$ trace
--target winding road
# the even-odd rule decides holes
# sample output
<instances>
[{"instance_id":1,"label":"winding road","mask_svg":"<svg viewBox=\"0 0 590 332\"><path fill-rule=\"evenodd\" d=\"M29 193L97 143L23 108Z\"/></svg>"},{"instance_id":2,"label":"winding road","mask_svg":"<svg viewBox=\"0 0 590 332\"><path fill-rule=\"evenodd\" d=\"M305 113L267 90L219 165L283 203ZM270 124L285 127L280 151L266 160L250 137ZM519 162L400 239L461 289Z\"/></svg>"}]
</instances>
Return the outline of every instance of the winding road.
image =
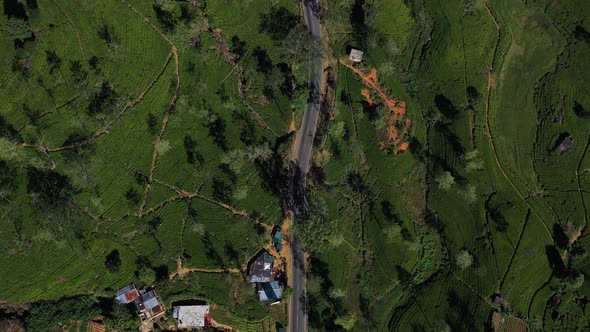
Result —
<instances>
[{"instance_id":1,"label":"winding road","mask_svg":"<svg viewBox=\"0 0 590 332\"><path fill-rule=\"evenodd\" d=\"M296 169L293 174L295 187L304 190L312 152L314 139L319 118L321 101L321 85L323 81L323 68L321 60L310 63L309 80L310 95L297 136L294 162ZM291 241L292 252L290 280L293 293L289 300L289 318L288 332L307 332L307 326L306 270L304 252L297 234L293 233ZM311 35L316 38L322 38L319 11L319 0L301 0L306 24ZM292 220L293 225L302 211L302 199L305 193L292 191L294 206L294 212Z\"/></svg>"}]
</instances>

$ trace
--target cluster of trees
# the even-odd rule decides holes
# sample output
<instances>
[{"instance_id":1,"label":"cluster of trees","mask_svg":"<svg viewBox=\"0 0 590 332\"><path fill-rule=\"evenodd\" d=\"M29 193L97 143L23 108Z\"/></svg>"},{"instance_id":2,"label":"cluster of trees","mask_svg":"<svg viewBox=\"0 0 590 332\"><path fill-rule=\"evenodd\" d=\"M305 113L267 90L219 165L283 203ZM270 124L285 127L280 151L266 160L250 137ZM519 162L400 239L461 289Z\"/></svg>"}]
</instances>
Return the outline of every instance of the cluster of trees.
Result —
<instances>
[{"instance_id":1,"label":"cluster of trees","mask_svg":"<svg viewBox=\"0 0 590 332\"><path fill-rule=\"evenodd\" d=\"M84 322L95 317L101 313L101 309L96 298L89 296L80 296L76 297L66 298L55 302L49 301L43 301L32 303L29 314L25 320L26 329L32 331L50 331L60 324L64 325L68 325L73 321L79 320Z\"/></svg>"},{"instance_id":2,"label":"cluster of trees","mask_svg":"<svg viewBox=\"0 0 590 332\"><path fill-rule=\"evenodd\" d=\"M98 91L97 91L90 97L90 101L87 109L89 114L94 115L98 114L103 113L110 110L115 103L116 98L117 94L112 85L108 81L104 81L101 85Z\"/></svg>"}]
</instances>

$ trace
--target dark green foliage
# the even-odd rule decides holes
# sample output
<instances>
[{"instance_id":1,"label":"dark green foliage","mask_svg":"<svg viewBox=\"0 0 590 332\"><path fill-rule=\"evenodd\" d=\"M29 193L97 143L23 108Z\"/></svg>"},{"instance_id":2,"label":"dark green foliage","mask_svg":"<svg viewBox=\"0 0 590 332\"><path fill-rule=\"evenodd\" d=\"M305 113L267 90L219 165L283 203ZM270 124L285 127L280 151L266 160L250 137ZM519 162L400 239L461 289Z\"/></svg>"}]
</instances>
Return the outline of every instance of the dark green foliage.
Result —
<instances>
[{"instance_id":1,"label":"dark green foliage","mask_svg":"<svg viewBox=\"0 0 590 332\"><path fill-rule=\"evenodd\" d=\"M298 20L296 15L290 12L287 8L283 7L278 7L280 8L273 7L268 14L261 14L260 20L259 31L262 32L268 33L274 41L280 41L286 38L289 33L296 25Z\"/></svg>"},{"instance_id":2,"label":"dark green foliage","mask_svg":"<svg viewBox=\"0 0 590 332\"><path fill-rule=\"evenodd\" d=\"M100 314L100 308L96 299L90 296L81 296L62 299L56 302L42 301L31 304L29 316L25 320L27 331L46 331L53 330L59 324L70 324L71 321L86 321Z\"/></svg>"},{"instance_id":3,"label":"dark green foliage","mask_svg":"<svg viewBox=\"0 0 590 332\"><path fill-rule=\"evenodd\" d=\"M586 118L590 117L590 111L588 110L578 102L574 102L574 105L573 110L577 117Z\"/></svg>"},{"instance_id":4,"label":"dark green foliage","mask_svg":"<svg viewBox=\"0 0 590 332\"><path fill-rule=\"evenodd\" d=\"M183 141L183 145L186 153L187 162L192 165L194 165L198 162L201 166L205 161L203 155L198 151L197 146L197 142L191 136L187 135L186 134Z\"/></svg>"},{"instance_id":5,"label":"dark green foliage","mask_svg":"<svg viewBox=\"0 0 590 332\"><path fill-rule=\"evenodd\" d=\"M8 18L16 18L21 19L26 21L28 20L28 16L24 5L21 1L17 0L3 0L3 9L4 15Z\"/></svg>"},{"instance_id":6,"label":"dark green foliage","mask_svg":"<svg viewBox=\"0 0 590 332\"><path fill-rule=\"evenodd\" d=\"M99 60L97 56L92 56L88 61L88 62L92 69L98 70L98 68Z\"/></svg>"},{"instance_id":7,"label":"dark green foliage","mask_svg":"<svg viewBox=\"0 0 590 332\"><path fill-rule=\"evenodd\" d=\"M141 197L139 193L136 189L132 188L130 188L125 194L126 199L133 205L136 206L138 205L141 199Z\"/></svg>"},{"instance_id":8,"label":"dark green foliage","mask_svg":"<svg viewBox=\"0 0 590 332\"><path fill-rule=\"evenodd\" d=\"M225 151L227 150L227 142L225 134L226 125L224 119L219 116L215 116L212 120L207 123L208 130L209 136L213 137L213 140L218 147Z\"/></svg>"},{"instance_id":9,"label":"dark green foliage","mask_svg":"<svg viewBox=\"0 0 590 332\"><path fill-rule=\"evenodd\" d=\"M182 3L180 6L180 12L179 19L182 23L187 24L191 23L196 17L197 15L194 7L187 3Z\"/></svg>"},{"instance_id":10,"label":"dark green foliage","mask_svg":"<svg viewBox=\"0 0 590 332\"><path fill-rule=\"evenodd\" d=\"M466 89L467 96L470 103L474 103L476 101L480 98L480 95L475 86L468 86Z\"/></svg>"},{"instance_id":11,"label":"dark green foliage","mask_svg":"<svg viewBox=\"0 0 590 332\"><path fill-rule=\"evenodd\" d=\"M23 140L20 136L20 135L16 129L9 123L7 121L1 114L0 116L0 136L12 141L16 141L19 142Z\"/></svg>"},{"instance_id":12,"label":"dark green foliage","mask_svg":"<svg viewBox=\"0 0 590 332\"><path fill-rule=\"evenodd\" d=\"M110 273L115 273L119 271L121 266L121 260L120 255L118 250L114 250L106 256L105 261L105 266Z\"/></svg>"},{"instance_id":13,"label":"dark green foliage","mask_svg":"<svg viewBox=\"0 0 590 332\"><path fill-rule=\"evenodd\" d=\"M158 121L156 117L153 113L148 113L147 118L146 116L146 121L149 133L153 135L157 133L158 129Z\"/></svg>"},{"instance_id":14,"label":"dark green foliage","mask_svg":"<svg viewBox=\"0 0 590 332\"><path fill-rule=\"evenodd\" d=\"M452 119L456 116L457 116L459 112L455 105L445 96L441 94L439 94L434 97L434 102L438 110L446 117L450 119Z\"/></svg>"},{"instance_id":15,"label":"dark green foliage","mask_svg":"<svg viewBox=\"0 0 590 332\"><path fill-rule=\"evenodd\" d=\"M586 41L584 42L590 43L590 32L589 32L583 27L579 25L578 24L575 28L574 33L575 38L581 41Z\"/></svg>"},{"instance_id":16,"label":"dark green foliage","mask_svg":"<svg viewBox=\"0 0 590 332\"><path fill-rule=\"evenodd\" d=\"M37 109L33 109L28 106L27 104L23 104L23 112L26 117L29 121L29 123L33 125L37 125L40 117L41 115L41 111Z\"/></svg>"},{"instance_id":17,"label":"dark green foliage","mask_svg":"<svg viewBox=\"0 0 590 332\"><path fill-rule=\"evenodd\" d=\"M273 65L272 61L268 54L266 50L262 49L259 45L253 50L252 55L255 57L257 65L257 70L262 73L267 74L269 74L272 69Z\"/></svg>"},{"instance_id":18,"label":"dark green foliage","mask_svg":"<svg viewBox=\"0 0 590 332\"><path fill-rule=\"evenodd\" d=\"M160 4L156 3L152 7L156 15L157 20L164 29L170 32L172 32L175 28L176 23L177 23L175 18L174 17L173 13L163 8Z\"/></svg>"},{"instance_id":19,"label":"dark green foliage","mask_svg":"<svg viewBox=\"0 0 590 332\"><path fill-rule=\"evenodd\" d=\"M113 26L105 23L99 28L98 32L98 37L103 40L110 46L116 43L120 40L119 39L117 35Z\"/></svg>"},{"instance_id":20,"label":"dark green foliage","mask_svg":"<svg viewBox=\"0 0 590 332\"><path fill-rule=\"evenodd\" d=\"M74 77L74 81L78 83L82 82L83 80L87 78L88 74L83 68L82 63L78 60L72 60L74 61L70 61L70 69Z\"/></svg>"},{"instance_id":21,"label":"dark green foliage","mask_svg":"<svg viewBox=\"0 0 590 332\"><path fill-rule=\"evenodd\" d=\"M17 188L18 180L17 175L18 170L10 163L4 160L0 160L0 196L3 200L0 200L0 205L12 199L9 198L13 195L13 191Z\"/></svg>"},{"instance_id":22,"label":"dark green foliage","mask_svg":"<svg viewBox=\"0 0 590 332\"><path fill-rule=\"evenodd\" d=\"M51 170L34 168L32 167L27 170L27 191L36 197L41 201L51 206L61 204L70 197L73 192L73 188L68 177Z\"/></svg>"},{"instance_id":23,"label":"dark green foliage","mask_svg":"<svg viewBox=\"0 0 590 332\"><path fill-rule=\"evenodd\" d=\"M46 50L46 60L47 62L50 66L50 73L52 73L55 69L59 69L61 65L62 61L61 57L53 50Z\"/></svg>"},{"instance_id":24,"label":"dark green foliage","mask_svg":"<svg viewBox=\"0 0 590 332\"><path fill-rule=\"evenodd\" d=\"M33 10L38 8L38 5L37 0L26 0L26 4L28 9Z\"/></svg>"},{"instance_id":25,"label":"dark green foliage","mask_svg":"<svg viewBox=\"0 0 590 332\"><path fill-rule=\"evenodd\" d=\"M230 198L232 193L232 189L230 185L224 181L213 177L212 182L212 186L213 192L212 194L215 199L222 202L230 202Z\"/></svg>"},{"instance_id":26,"label":"dark green foliage","mask_svg":"<svg viewBox=\"0 0 590 332\"><path fill-rule=\"evenodd\" d=\"M234 35L231 39L231 52L241 57L245 54L246 50L246 42L242 41L238 36Z\"/></svg>"},{"instance_id":27,"label":"dark green foliage","mask_svg":"<svg viewBox=\"0 0 590 332\"><path fill-rule=\"evenodd\" d=\"M92 144L85 143L89 137L85 134L77 131L70 134L64 142L62 146L69 147L73 147L64 151L64 159L68 162L77 162L86 160L92 154L93 150Z\"/></svg>"},{"instance_id":28,"label":"dark green foliage","mask_svg":"<svg viewBox=\"0 0 590 332\"><path fill-rule=\"evenodd\" d=\"M88 112L91 114L95 114L102 113L110 109L110 107L114 104L114 100L116 96L116 92L114 90L112 85L108 82L103 82L99 90L90 98L90 102L88 106Z\"/></svg>"}]
</instances>

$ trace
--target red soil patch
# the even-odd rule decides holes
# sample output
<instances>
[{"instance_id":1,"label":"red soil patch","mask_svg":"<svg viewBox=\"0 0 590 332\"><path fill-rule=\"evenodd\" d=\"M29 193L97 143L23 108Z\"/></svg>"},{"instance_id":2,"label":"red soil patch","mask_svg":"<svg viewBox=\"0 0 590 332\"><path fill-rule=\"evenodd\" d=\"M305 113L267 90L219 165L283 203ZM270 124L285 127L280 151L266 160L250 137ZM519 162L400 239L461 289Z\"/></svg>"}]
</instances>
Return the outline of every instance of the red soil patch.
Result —
<instances>
[{"instance_id":1,"label":"red soil patch","mask_svg":"<svg viewBox=\"0 0 590 332\"><path fill-rule=\"evenodd\" d=\"M405 151L409 148L409 144L407 140L412 123L411 119L406 118L407 102L399 101L389 96L386 90L379 83L377 70L374 68L368 69L355 67L346 57L339 61L358 75L369 89L362 89L361 94L367 101L371 105L379 104L384 106L386 109L385 119L386 125L384 129L380 130L381 141L379 143L379 148L389 150L395 155ZM370 92L374 90L375 96Z\"/></svg>"}]
</instances>

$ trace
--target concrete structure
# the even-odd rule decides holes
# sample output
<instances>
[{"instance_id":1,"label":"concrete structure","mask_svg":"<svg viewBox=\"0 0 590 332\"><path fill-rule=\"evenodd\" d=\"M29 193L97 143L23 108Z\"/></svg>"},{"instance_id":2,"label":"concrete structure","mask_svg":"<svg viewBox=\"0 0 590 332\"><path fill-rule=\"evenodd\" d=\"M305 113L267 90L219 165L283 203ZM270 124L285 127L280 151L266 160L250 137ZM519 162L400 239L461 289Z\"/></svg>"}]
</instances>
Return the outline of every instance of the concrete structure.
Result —
<instances>
[{"instance_id":1,"label":"concrete structure","mask_svg":"<svg viewBox=\"0 0 590 332\"><path fill-rule=\"evenodd\" d=\"M359 50L353 49L351 49L349 56L350 61L355 62L361 62L364 54L364 52Z\"/></svg>"},{"instance_id":2,"label":"concrete structure","mask_svg":"<svg viewBox=\"0 0 590 332\"><path fill-rule=\"evenodd\" d=\"M208 328L210 325L209 309L210 311L209 305L183 305L173 307L173 318L177 321L177 325L179 329L201 329Z\"/></svg>"}]
</instances>

